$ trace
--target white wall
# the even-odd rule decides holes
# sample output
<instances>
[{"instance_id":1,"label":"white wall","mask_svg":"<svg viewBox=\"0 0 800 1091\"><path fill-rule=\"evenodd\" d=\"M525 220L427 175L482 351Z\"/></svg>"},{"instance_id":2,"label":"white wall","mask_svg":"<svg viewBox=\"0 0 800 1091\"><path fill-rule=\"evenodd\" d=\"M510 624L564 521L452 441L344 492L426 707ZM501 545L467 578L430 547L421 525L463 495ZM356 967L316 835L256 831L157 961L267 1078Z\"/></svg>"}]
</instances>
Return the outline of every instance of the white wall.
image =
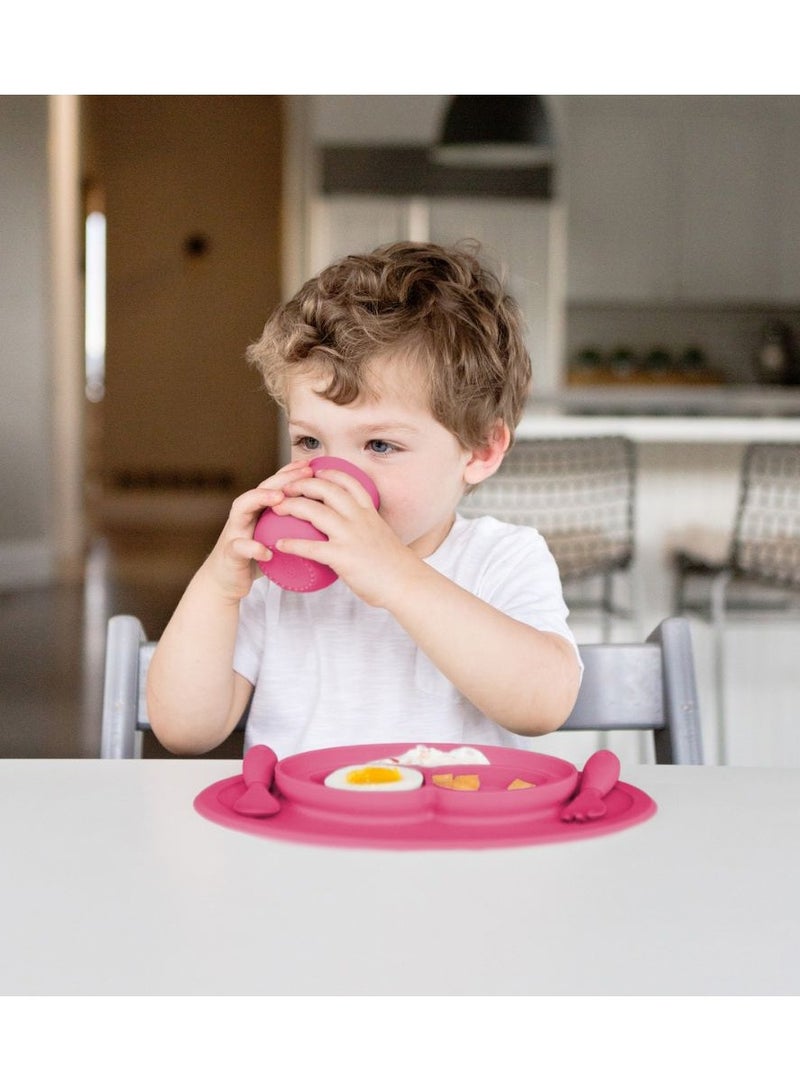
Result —
<instances>
[{"instance_id":1,"label":"white wall","mask_svg":"<svg viewBox=\"0 0 800 1091\"><path fill-rule=\"evenodd\" d=\"M48 541L51 501L51 413L48 191L48 101L46 96L0 96L0 345L0 563L0 587L38 581L49 577L52 563Z\"/></svg>"}]
</instances>

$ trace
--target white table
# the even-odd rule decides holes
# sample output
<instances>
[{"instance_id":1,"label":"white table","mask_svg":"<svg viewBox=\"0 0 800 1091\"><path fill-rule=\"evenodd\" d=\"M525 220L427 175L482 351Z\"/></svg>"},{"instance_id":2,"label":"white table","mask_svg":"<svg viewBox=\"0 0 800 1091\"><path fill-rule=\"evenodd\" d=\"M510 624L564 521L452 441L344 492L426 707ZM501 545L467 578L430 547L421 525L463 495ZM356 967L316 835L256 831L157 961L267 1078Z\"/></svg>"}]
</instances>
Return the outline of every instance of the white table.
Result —
<instances>
[{"instance_id":1,"label":"white table","mask_svg":"<svg viewBox=\"0 0 800 1091\"><path fill-rule=\"evenodd\" d=\"M628 766L622 776L654 796L660 811L645 823L600 838L519 848L458 851L387 851L316 847L249 836L211 823L193 811L193 798L207 784L240 771L238 762L192 761L0 760L0 875L0 994L412 995L699 994L787 995L800 992L800 770Z\"/></svg>"}]
</instances>

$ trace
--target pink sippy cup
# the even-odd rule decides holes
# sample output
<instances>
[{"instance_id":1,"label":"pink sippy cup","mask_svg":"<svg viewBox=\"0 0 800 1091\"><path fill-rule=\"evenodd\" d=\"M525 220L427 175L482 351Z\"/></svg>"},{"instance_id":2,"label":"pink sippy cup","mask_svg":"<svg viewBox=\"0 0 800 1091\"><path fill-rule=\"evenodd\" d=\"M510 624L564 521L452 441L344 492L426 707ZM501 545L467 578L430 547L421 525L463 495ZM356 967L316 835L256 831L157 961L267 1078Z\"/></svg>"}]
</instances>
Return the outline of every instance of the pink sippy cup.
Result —
<instances>
[{"instance_id":1,"label":"pink sippy cup","mask_svg":"<svg viewBox=\"0 0 800 1091\"><path fill-rule=\"evenodd\" d=\"M261 570L268 578L286 590L307 592L322 589L335 582L338 577L333 569L318 562L281 552L275 548L275 542L281 538L305 539L323 541L328 538L310 523L293 516L281 515L268 508L262 514L256 524L253 537L274 552L271 560L258 563ZM353 464L340 458L323 456L310 460L312 470L336 469L348 473L358 481L369 494L376 508L381 504L377 489L369 476Z\"/></svg>"}]
</instances>

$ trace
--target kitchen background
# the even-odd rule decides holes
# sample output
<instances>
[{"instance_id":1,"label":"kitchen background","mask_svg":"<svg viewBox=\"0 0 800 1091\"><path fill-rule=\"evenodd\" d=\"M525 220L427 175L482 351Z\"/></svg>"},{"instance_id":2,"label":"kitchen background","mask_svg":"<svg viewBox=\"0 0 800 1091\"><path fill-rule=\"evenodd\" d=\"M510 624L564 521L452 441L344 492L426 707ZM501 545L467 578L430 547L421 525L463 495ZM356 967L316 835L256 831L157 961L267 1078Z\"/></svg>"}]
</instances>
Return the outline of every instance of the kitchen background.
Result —
<instances>
[{"instance_id":1,"label":"kitchen background","mask_svg":"<svg viewBox=\"0 0 800 1091\"><path fill-rule=\"evenodd\" d=\"M64 739L65 712L50 715L49 746L60 753L91 752L96 743L97 675L105 614L120 605L145 614L154 637L192 568L212 541L233 494L270 471L282 457L280 429L242 355L272 307L333 255L401 237L479 238L508 275L529 319L535 382L528 428L534 435L551 412L566 431L591 417L600 429L631 430L640 445L639 583L644 595L636 637L669 606L666 554L670 542L699 520L719 535L731 524L742 444L758 435L757 420L793 422L800 409L796 341L800 328L800 98L789 96L545 96L556 144L548 165L471 169L442 166L435 157L448 96L0 96L0 225L4 258L0 271L2 502L0 506L0 589L9 664L2 673L3 694L13 693L14 753L32 752L37 713L20 711L43 671L35 666L43 637L59 633L64 692L73 676L92 679L82 699L80 739ZM86 398L83 343L84 221L93 209L107 215L107 295L105 372ZM53 590L77 603L67 622L44 613L32 628L21 621L26 601L52 602ZM795 750L771 740L765 754L743 741L737 760L795 761ZM779 694L798 650L782 632L771 687ZM705 419L736 420L724 443L706 442ZM23 667L13 650L14 635L30 631L30 651ZM75 661L63 651L65 633L81 628ZM667 441L650 427L657 417L676 425ZM689 416L701 422L688 447L681 429ZM665 496L672 497L672 521L664 521ZM698 653L703 671L704 637L698 629Z\"/></svg>"}]
</instances>

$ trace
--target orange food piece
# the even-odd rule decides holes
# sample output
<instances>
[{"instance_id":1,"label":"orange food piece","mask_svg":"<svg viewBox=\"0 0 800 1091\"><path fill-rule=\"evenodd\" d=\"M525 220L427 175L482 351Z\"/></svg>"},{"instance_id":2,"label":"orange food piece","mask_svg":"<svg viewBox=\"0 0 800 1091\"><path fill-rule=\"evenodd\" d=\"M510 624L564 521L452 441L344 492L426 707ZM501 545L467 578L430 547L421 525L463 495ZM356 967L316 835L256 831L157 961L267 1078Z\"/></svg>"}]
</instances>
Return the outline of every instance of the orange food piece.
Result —
<instances>
[{"instance_id":1,"label":"orange food piece","mask_svg":"<svg viewBox=\"0 0 800 1091\"><path fill-rule=\"evenodd\" d=\"M435 774L432 777L432 782L438 786L454 790L469 791L474 791L480 789L480 777L474 774L467 774L455 775L451 773Z\"/></svg>"},{"instance_id":2,"label":"orange food piece","mask_svg":"<svg viewBox=\"0 0 800 1091\"><path fill-rule=\"evenodd\" d=\"M507 790L514 790L527 788L531 788L536 786L534 783L528 782L520 778L516 778L507 786Z\"/></svg>"},{"instance_id":3,"label":"orange food piece","mask_svg":"<svg viewBox=\"0 0 800 1091\"><path fill-rule=\"evenodd\" d=\"M480 789L480 779L478 775L472 774L464 774L454 776L453 781L453 788L456 790L461 790L474 791Z\"/></svg>"}]
</instances>

